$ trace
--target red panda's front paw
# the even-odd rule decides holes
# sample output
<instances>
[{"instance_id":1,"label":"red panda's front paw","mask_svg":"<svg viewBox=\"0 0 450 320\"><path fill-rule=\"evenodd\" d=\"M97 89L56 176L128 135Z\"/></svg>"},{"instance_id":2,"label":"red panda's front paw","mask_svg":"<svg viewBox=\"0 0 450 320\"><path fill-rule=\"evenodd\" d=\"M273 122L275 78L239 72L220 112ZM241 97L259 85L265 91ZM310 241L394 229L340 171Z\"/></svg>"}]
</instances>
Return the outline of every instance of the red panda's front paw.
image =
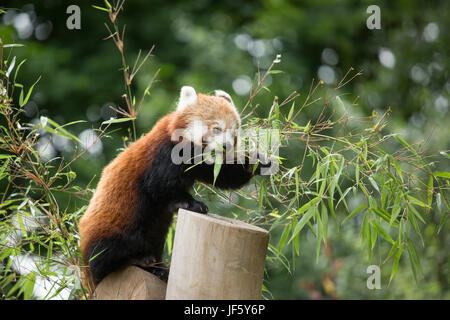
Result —
<instances>
[{"instance_id":1,"label":"red panda's front paw","mask_svg":"<svg viewBox=\"0 0 450 320\"><path fill-rule=\"evenodd\" d=\"M189 204L188 208L187 208L188 210L200 213L205 214L208 212L208 208L205 204L201 202L196 200L192 200Z\"/></svg>"},{"instance_id":2,"label":"red panda's front paw","mask_svg":"<svg viewBox=\"0 0 450 320\"><path fill-rule=\"evenodd\" d=\"M203 203L194 199L191 196L191 199L187 199L178 201L171 202L168 206L168 210L171 212L175 212L179 209L184 209L200 213L205 214L208 212L208 207Z\"/></svg>"}]
</instances>

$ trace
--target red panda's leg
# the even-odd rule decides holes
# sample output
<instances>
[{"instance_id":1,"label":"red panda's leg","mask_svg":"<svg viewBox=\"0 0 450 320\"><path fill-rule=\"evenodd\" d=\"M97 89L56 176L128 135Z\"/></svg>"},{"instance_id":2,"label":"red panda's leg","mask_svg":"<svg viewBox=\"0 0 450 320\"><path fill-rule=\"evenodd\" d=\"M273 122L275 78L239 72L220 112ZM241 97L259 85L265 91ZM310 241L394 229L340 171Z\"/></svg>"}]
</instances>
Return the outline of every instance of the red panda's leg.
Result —
<instances>
[{"instance_id":1,"label":"red panda's leg","mask_svg":"<svg viewBox=\"0 0 450 320\"><path fill-rule=\"evenodd\" d=\"M161 247L155 242L162 239L152 239L144 238L131 240L137 235L137 231L129 232L135 236L124 237L125 233L121 238L108 239L104 239L98 242L91 252L89 264L92 275L95 283L99 283L106 275L123 267L129 265L135 265L144 269L156 275L164 281L167 281L168 271L168 267L162 262L160 249L155 246ZM149 247L142 247L142 245L147 246Z\"/></svg>"}]
</instances>

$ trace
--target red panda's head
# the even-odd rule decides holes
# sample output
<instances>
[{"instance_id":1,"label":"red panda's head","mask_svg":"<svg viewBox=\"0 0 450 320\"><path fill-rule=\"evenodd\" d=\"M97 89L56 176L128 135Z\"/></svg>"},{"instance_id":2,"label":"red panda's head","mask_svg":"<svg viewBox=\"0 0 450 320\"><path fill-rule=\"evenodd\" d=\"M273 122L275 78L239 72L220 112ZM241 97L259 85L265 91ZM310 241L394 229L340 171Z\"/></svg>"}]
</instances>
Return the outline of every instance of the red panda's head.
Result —
<instances>
[{"instance_id":1,"label":"red panda's head","mask_svg":"<svg viewBox=\"0 0 450 320\"><path fill-rule=\"evenodd\" d=\"M235 145L237 133L240 127L241 120L239 115L229 94L221 90L216 90L214 96L210 95L199 94L191 86L184 86L181 90L177 108L177 112L180 120L183 124L182 138L187 139L196 144L200 144L213 150L219 145L224 146Z\"/></svg>"}]
</instances>

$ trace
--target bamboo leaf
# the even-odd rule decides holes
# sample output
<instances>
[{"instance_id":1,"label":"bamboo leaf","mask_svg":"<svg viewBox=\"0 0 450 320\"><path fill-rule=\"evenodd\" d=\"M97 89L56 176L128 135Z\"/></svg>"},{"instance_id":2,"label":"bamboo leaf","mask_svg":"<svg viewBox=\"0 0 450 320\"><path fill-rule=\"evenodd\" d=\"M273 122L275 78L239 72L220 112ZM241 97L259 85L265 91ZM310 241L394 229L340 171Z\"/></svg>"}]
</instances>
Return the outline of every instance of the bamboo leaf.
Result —
<instances>
[{"instance_id":1,"label":"bamboo leaf","mask_svg":"<svg viewBox=\"0 0 450 320\"><path fill-rule=\"evenodd\" d=\"M437 233L441 233L440 232L445 223L447 219L450 214L449 212L444 212L440 220L438 229Z\"/></svg>"},{"instance_id":2,"label":"bamboo leaf","mask_svg":"<svg viewBox=\"0 0 450 320\"><path fill-rule=\"evenodd\" d=\"M213 185L215 185L215 183L221 169L223 162L223 157L221 152L219 152L215 154L214 171L213 173L214 175Z\"/></svg>"},{"instance_id":3,"label":"bamboo leaf","mask_svg":"<svg viewBox=\"0 0 450 320\"><path fill-rule=\"evenodd\" d=\"M431 208L433 196L433 177L431 174L429 177L427 193L427 204L429 208Z\"/></svg>"},{"instance_id":4,"label":"bamboo leaf","mask_svg":"<svg viewBox=\"0 0 450 320\"><path fill-rule=\"evenodd\" d=\"M439 212L442 212L442 206L441 193L437 193L436 198L436 206Z\"/></svg>"},{"instance_id":5,"label":"bamboo leaf","mask_svg":"<svg viewBox=\"0 0 450 320\"><path fill-rule=\"evenodd\" d=\"M269 73L272 74L279 74L284 72L281 70L270 70Z\"/></svg>"},{"instance_id":6,"label":"bamboo leaf","mask_svg":"<svg viewBox=\"0 0 450 320\"><path fill-rule=\"evenodd\" d=\"M284 229L279 241L278 246L278 251L282 252L282 248L283 248L291 229L291 224L288 224Z\"/></svg>"},{"instance_id":7,"label":"bamboo leaf","mask_svg":"<svg viewBox=\"0 0 450 320\"><path fill-rule=\"evenodd\" d=\"M291 107L287 118L289 122L290 119L291 120L295 107L295 101L294 101Z\"/></svg>"},{"instance_id":8,"label":"bamboo leaf","mask_svg":"<svg viewBox=\"0 0 450 320\"><path fill-rule=\"evenodd\" d=\"M389 235L382 227L380 224L379 224L374 220L371 221L371 222L374 226L386 240L392 244L396 243L394 241Z\"/></svg>"},{"instance_id":9,"label":"bamboo leaf","mask_svg":"<svg viewBox=\"0 0 450 320\"><path fill-rule=\"evenodd\" d=\"M299 209L298 209L294 215L295 216L301 214L306 211L312 206L318 203L321 199L320 197L315 197L305 204Z\"/></svg>"},{"instance_id":10,"label":"bamboo leaf","mask_svg":"<svg viewBox=\"0 0 450 320\"><path fill-rule=\"evenodd\" d=\"M324 229L324 230L323 238L325 245L327 241L328 229L328 212L325 204L322 201L321 208L322 206L321 213L321 218L323 223Z\"/></svg>"},{"instance_id":11,"label":"bamboo leaf","mask_svg":"<svg viewBox=\"0 0 450 320\"><path fill-rule=\"evenodd\" d=\"M370 228L371 242L371 250L372 252L375 246L378 235L378 231L377 233L376 231L372 225L370 223L369 228Z\"/></svg>"},{"instance_id":12,"label":"bamboo leaf","mask_svg":"<svg viewBox=\"0 0 450 320\"><path fill-rule=\"evenodd\" d=\"M402 171L398 162L392 157L391 159L396 170L398 175L400 178L402 182L403 184L404 182L402 174Z\"/></svg>"},{"instance_id":13,"label":"bamboo leaf","mask_svg":"<svg viewBox=\"0 0 450 320\"><path fill-rule=\"evenodd\" d=\"M5 75L8 79L9 77L9 76L15 65L16 60L16 56L14 56L11 62L12 63L10 63Z\"/></svg>"},{"instance_id":14,"label":"bamboo leaf","mask_svg":"<svg viewBox=\"0 0 450 320\"><path fill-rule=\"evenodd\" d=\"M424 241L419 227L416 221L415 216L412 209L410 208L414 208L410 205L408 207L409 211L408 220L411 224L420 238L423 246L424 246Z\"/></svg>"},{"instance_id":15,"label":"bamboo leaf","mask_svg":"<svg viewBox=\"0 0 450 320\"><path fill-rule=\"evenodd\" d=\"M400 259L404 248L404 246L403 244L399 246L396 252L396 253L392 269L389 281L389 285L397 270Z\"/></svg>"},{"instance_id":16,"label":"bamboo leaf","mask_svg":"<svg viewBox=\"0 0 450 320\"><path fill-rule=\"evenodd\" d=\"M363 222L365 225L365 229L364 227L365 233L365 235L364 235L366 242L367 255L369 260L371 259L372 253L372 249L373 247L372 242L371 227L369 221L369 216L367 213L364 218Z\"/></svg>"},{"instance_id":17,"label":"bamboo leaf","mask_svg":"<svg viewBox=\"0 0 450 320\"><path fill-rule=\"evenodd\" d=\"M345 106L342 100L339 96L336 96L336 100L338 104L342 109L343 110L345 110Z\"/></svg>"},{"instance_id":18,"label":"bamboo leaf","mask_svg":"<svg viewBox=\"0 0 450 320\"><path fill-rule=\"evenodd\" d=\"M391 216L389 223L391 226L393 223L397 218L401 210L400 204L401 200L401 197L397 195L394 200L394 204L392 209Z\"/></svg>"},{"instance_id":19,"label":"bamboo leaf","mask_svg":"<svg viewBox=\"0 0 450 320\"><path fill-rule=\"evenodd\" d=\"M289 241L289 243L296 237L306 224L312 218L315 213L315 207L309 207L308 211L302 217L298 222L296 225L291 237Z\"/></svg>"},{"instance_id":20,"label":"bamboo leaf","mask_svg":"<svg viewBox=\"0 0 450 320\"><path fill-rule=\"evenodd\" d=\"M16 79L19 71L21 67L26 61L26 59L25 59L21 61L17 67L14 75L13 82L16 83Z\"/></svg>"},{"instance_id":21,"label":"bamboo leaf","mask_svg":"<svg viewBox=\"0 0 450 320\"><path fill-rule=\"evenodd\" d=\"M294 244L293 249L298 257L299 253L300 255L300 236L296 236L294 239ZM294 223L292 227L294 230L298 223L297 219L293 218ZM288 243L291 241L290 239Z\"/></svg>"},{"instance_id":22,"label":"bamboo leaf","mask_svg":"<svg viewBox=\"0 0 450 320\"><path fill-rule=\"evenodd\" d=\"M407 197L410 201L410 204L415 204L417 205L425 208L429 208L429 206L423 202L409 195L407 195Z\"/></svg>"},{"instance_id":23,"label":"bamboo leaf","mask_svg":"<svg viewBox=\"0 0 450 320\"><path fill-rule=\"evenodd\" d=\"M420 274L423 278L423 271L420 262L420 260L414 245L410 239L409 238L406 242L408 252L410 256L410 258L419 271Z\"/></svg>"},{"instance_id":24,"label":"bamboo leaf","mask_svg":"<svg viewBox=\"0 0 450 320\"><path fill-rule=\"evenodd\" d=\"M401 137L398 135L393 136L405 147L416 156L418 156L418 154L416 150L410 145Z\"/></svg>"},{"instance_id":25,"label":"bamboo leaf","mask_svg":"<svg viewBox=\"0 0 450 320\"><path fill-rule=\"evenodd\" d=\"M436 171L434 174L434 176L436 176L444 178L450 179L450 172Z\"/></svg>"},{"instance_id":26,"label":"bamboo leaf","mask_svg":"<svg viewBox=\"0 0 450 320\"><path fill-rule=\"evenodd\" d=\"M340 224L338 224L338 223L335 211L333 205L333 204L330 198L328 198L328 203L329 209L334 221L335 221L336 225L337 225L338 231L339 233L339 228Z\"/></svg>"},{"instance_id":27,"label":"bamboo leaf","mask_svg":"<svg viewBox=\"0 0 450 320\"><path fill-rule=\"evenodd\" d=\"M31 272L26 275L26 281L24 281L23 290L24 296L24 300L29 300L32 296L35 284L36 277L36 273L35 272Z\"/></svg>"},{"instance_id":28,"label":"bamboo leaf","mask_svg":"<svg viewBox=\"0 0 450 320\"><path fill-rule=\"evenodd\" d=\"M338 207L340 202L343 201L344 204L347 210L348 210L347 204L345 200L345 198L346 196L353 187L348 187L342 194L340 189L338 186L338 190L341 195L341 196L336 205L336 209Z\"/></svg>"},{"instance_id":29,"label":"bamboo leaf","mask_svg":"<svg viewBox=\"0 0 450 320\"><path fill-rule=\"evenodd\" d=\"M356 185L359 185L359 178L360 170L358 162L357 165L355 167L355 173Z\"/></svg>"},{"instance_id":30,"label":"bamboo leaf","mask_svg":"<svg viewBox=\"0 0 450 320\"><path fill-rule=\"evenodd\" d=\"M322 239L325 243L324 228L323 223L320 214L320 212L317 205L315 208L315 216L317 223L317 227L318 237L322 237Z\"/></svg>"},{"instance_id":31,"label":"bamboo leaf","mask_svg":"<svg viewBox=\"0 0 450 320\"><path fill-rule=\"evenodd\" d=\"M79 138L72 134L57 123L53 120L47 117L41 117L41 121L40 123L42 128L54 134L67 138L71 140L74 140L80 144L82 144L82 143L79 139ZM47 122L48 123L55 127L53 128L47 126Z\"/></svg>"},{"instance_id":32,"label":"bamboo leaf","mask_svg":"<svg viewBox=\"0 0 450 320\"><path fill-rule=\"evenodd\" d=\"M376 190L379 194L380 192L379 188L377 184L371 175L370 177L368 177L369 180L372 185Z\"/></svg>"},{"instance_id":33,"label":"bamboo leaf","mask_svg":"<svg viewBox=\"0 0 450 320\"><path fill-rule=\"evenodd\" d=\"M366 208L366 205L364 204L362 204L359 206L350 213L341 223L341 224L345 224L344 223L358 214L364 209Z\"/></svg>"},{"instance_id":34,"label":"bamboo leaf","mask_svg":"<svg viewBox=\"0 0 450 320\"><path fill-rule=\"evenodd\" d=\"M390 258L396 251L399 243L399 241L396 241L392 246L387 256L383 262L384 263L386 263Z\"/></svg>"},{"instance_id":35,"label":"bamboo leaf","mask_svg":"<svg viewBox=\"0 0 450 320\"><path fill-rule=\"evenodd\" d=\"M321 242L321 240L322 242L321 237L319 233L316 237L316 263L318 263L319 255L320 257Z\"/></svg>"},{"instance_id":36,"label":"bamboo leaf","mask_svg":"<svg viewBox=\"0 0 450 320\"><path fill-rule=\"evenodd\" d=\"M101 6L92 5L92 7L98 10L108 12L108 14L111 10L107 8L99 7Z\"/></svg>"},{"instance_id":37,"label":"bamboo leaf","mask_svg":"<svg viewBox=\"0 0 450 320\"><path fill-rule=\"evenodd\" d=\"M4 43L3 48L7 48L20 47L24 47L24 45L22 44L5 44Z\"/></svg>"},{"instance_id":38,"label":"bamboo leaf","mask_svg":"<svg viewBox=\"0 0 450 320\"><path fill-rule=\"evenodd\" d=\"M120 123L134 120L133 118L127 117L125 118L112 118L109 120L104 121L101 125L117 123Z\"/></svg>"},{"instance_id":39,"label":"bamboo leaf","mask_svg":"<svg viewBox=\"0 0 450 320\"><path fill-rule=\"evenodd\" d=\"M426 223L425 221L418 211L411 205L409 205L409 209L411 209L412 213L423 223L425 224Z\"/></svg>"},{"instance_id":40,"label":"bamboo leaf","mask_svg":"<svg viewBox=\"0 0 450 320\"><path fill-rule=\"evenodd\" d=\"M41 76L39 76L39 77L36 81L30 88L27 93L27 94L24 99L23 96L23 87L22 89L19 98L19 103L20 107L23 107L28 101L33 90L35 85L38 83L41 78Z\"/></svg>"}]
</instances>

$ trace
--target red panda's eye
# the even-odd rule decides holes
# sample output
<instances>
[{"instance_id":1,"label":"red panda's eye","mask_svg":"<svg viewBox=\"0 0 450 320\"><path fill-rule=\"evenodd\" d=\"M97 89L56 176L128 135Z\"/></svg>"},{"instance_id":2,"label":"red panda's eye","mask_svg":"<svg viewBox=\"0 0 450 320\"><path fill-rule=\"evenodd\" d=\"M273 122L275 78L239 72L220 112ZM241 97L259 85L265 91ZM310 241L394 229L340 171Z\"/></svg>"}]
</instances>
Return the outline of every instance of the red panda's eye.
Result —
<instances>
[{"instance_id":1,"label":"red panda's eye","mask_svg":"<svg viewBox=\"0 0 450 320\"><path fill-rule=\"evenodd\" d=\"M217 134L222 132L222 129L219 127L214 127L213 130L214 133Z\"/></svg>"}]
</instances>

